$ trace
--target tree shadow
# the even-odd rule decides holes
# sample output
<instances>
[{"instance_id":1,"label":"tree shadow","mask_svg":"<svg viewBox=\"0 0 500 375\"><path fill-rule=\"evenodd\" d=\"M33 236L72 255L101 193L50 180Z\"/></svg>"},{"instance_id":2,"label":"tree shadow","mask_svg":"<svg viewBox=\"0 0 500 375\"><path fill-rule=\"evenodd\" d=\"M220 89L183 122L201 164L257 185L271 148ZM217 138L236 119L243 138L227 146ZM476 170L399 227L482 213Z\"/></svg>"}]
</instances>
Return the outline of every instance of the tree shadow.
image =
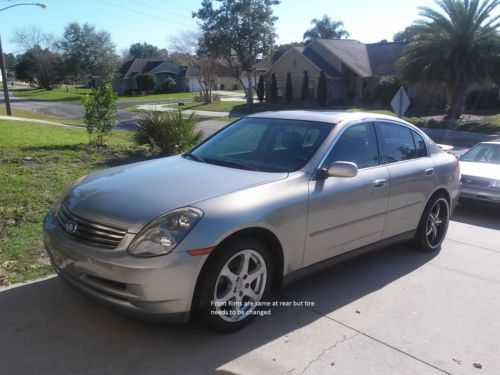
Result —
<instances>
[{"instance_id":1,"label":"tree shadow","mask_svg":"<svg viewBox=\"0 0 500 375\"><path fill-rule=\"evenodd\" d=\"M395 246L378 251L335 266L294 284L275 294L272 298L281 301L292 299L314 301L316 305L315 309L301 308L273 308L272 315L256 319L250 326L233 334L223 335L210 331L196 323L177 325L150 323L128 317L101 306L71 290L57 277L0 292L0 311L2 311L0 343L0 359L3 373L39 373L64 374L75 372L133 374L143 371L147 373L212 373L225 364L242 356L297 329L313 323L322 316L375 291L417 269L432 259L435 254L423 254L411 250L406 246Z\"/></svg>"}]
</instances>

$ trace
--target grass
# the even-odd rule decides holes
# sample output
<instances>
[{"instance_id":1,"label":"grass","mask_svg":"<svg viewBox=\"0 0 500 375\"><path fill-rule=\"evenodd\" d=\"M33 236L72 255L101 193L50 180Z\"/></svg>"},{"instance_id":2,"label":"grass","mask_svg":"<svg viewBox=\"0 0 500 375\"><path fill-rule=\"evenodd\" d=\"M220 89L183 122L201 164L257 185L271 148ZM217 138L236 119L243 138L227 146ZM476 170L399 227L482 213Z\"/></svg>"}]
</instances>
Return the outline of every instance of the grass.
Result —
<instances>
[{"instance_id":1,"label":"grass","mask_svg":"<svg viewBox=\"0 0 500 375\"><path fill-rule=\"evenodd\" d=\"M84 120L78 119L73 119L49 115L41 113L24 110L20 109L12 108L12 115L16 117L21 117L25 118L43 120L57 122L67 123L74 124L78 124L82 125ZM0 115L4 116L8 115L6 113L5 107L0 107Z\"/></svg>"},{"instance_id":2,"label":"grass","mask_svg":"<svg viewBox=\"0 0 500 375\"><path fill-rule=\"evenodd\" d=\"M65 85L61 87L51 89L53 90L39 89L26 89L16 90L14 93L16 97L24 98L28 99L44 101L80 101L84 95L88 94L91 90L88 88L77 88L73 86L69 86L67 91Z\"/></svg>"},{"instance_id":3,"label":"grass","mask_svg":"<svg viewBox=\"0 0 500 375\"><path fill-rule=\"evenodd\" d=\"M15 91L15 96L17 97L35 100L46 101L80 101L87 94L91 92L91 89L87 88L77 88L73 86L68 86L68 92L65 85L57 88L53 88L52 90L40 89L21 89ZM118 102L134 102L151 101L174 100L181 100L192 99L199 94L186 91L181 93L157 94L138 96L118 96Z\"/></svg>"},{"instance_id":4,"label":"grass","mask_svg":"<svg viewBox=\"0 0 500 375\"><path fill-rule=\"evenodd\" d=\"M142 150L132 146L130 138L131 133L124 131L114 131L106 147L91 147L87 145L88 137L85 129L62 127L36 123L0 120L0 284L19 282L53 273L46 258L42 239L41 226L44 216L67 184L79 177L100 169L113 166L146 159Z\"/></svg>"}]
</instances>

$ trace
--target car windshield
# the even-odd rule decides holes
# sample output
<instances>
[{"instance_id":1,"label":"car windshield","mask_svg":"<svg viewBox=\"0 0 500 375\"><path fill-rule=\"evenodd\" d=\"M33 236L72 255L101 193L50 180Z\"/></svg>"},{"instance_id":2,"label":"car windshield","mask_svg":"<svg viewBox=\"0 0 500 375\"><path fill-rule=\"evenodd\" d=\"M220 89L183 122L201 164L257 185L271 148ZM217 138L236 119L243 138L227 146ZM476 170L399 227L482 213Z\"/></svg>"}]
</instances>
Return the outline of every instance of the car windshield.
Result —
<instances>
[{"instance_id":1,"label":"car windshield","mask_svg":"<svg viewBox=\"0 0 500 375\"><path fill-rule=\"evenodd\" d=\"M229 126L188 153L183 156L193 160L235 168L268 172L289 172L299 170L309 161L333 127L333 124L306 121L279 119L253 118L244 118Z\"/></svg>"},{"instance_id":2,"label":"car windshield","mask_svg":"<svg viewBox=\"0 0 500 375\"><path fill-rule=\"evenodd\" d=\"M500 144L493 144L483 143L474 147L467 152L461 156L460 160L465 161L485 163L496 164L500 164Z\"/></svg>"}]
</instances>

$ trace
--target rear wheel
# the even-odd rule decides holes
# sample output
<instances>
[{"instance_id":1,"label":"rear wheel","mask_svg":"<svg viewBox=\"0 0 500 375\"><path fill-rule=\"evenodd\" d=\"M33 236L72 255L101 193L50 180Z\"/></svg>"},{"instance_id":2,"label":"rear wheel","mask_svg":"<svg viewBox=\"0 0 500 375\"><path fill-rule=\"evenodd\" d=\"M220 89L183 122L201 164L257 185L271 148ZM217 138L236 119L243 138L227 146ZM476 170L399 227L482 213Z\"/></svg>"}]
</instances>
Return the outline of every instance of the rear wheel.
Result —
<instances>
[{"instance_id":1,"label":"rear wheel","mask_svg":"<svg viewBox=\"0 0 500 375\"><path fill-rule=\"evenodd\" d=\"M427 252L431 252L439 250L447 232L449 221L450 209L448 201L443 194L436 194L428 203L422 215L416 235L415 240L415 244L418 249Z\"/></svg>"},{"instance_id":2,"label":"rear wheel","mask_svg":"<svg viewBox=\"0 0 500 375\"><path fill-rule=\"evenodd\" d=\"M195 307L197 315L211 328L221 332L230 332L240 329L252 320L259 303L265 298L270 288L272 277L271 259L267 247L259 239L248 238L230 242L220 249L210 258L199 280L195 300Z\"/></svg>"}]
</instances>

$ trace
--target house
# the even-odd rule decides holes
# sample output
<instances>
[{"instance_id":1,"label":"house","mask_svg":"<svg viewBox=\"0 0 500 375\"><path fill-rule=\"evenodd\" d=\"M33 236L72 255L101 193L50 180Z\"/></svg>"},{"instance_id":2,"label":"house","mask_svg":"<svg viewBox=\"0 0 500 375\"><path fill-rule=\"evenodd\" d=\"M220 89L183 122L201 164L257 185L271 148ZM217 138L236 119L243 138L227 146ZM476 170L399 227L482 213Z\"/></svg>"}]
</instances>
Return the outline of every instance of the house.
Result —
<instances>
[{"instance_id":1,"label":"house","mask_svg":"<svg viewBox=\"0 0 500 375\"><path fill-rule=\"evenodd\" d=\"M241 77L241 81L234 77L230 67L222 63L217 63L213 69L214 77L213 90L241 90L248 86L248 80L244 75ZM205 84L202 75L196 67L190 66L187 70L185 77L187 89L191 92L202 92Z\"/></svg>"},{"instance_id":2,"label":"house","mask_svg":"<svg viewBox=\"0 0 500 375\"><path fill-rule=\"evenodd\" d=\"M368 99L374 91L380 77L385 76L393 76L398 72L395 63L402 54L406 43L402 42L365 44L356 40L344 39L316 39L306 46L291 47L266 73L266 79L269 83L273 72L277 78L278 98L283 96L287 73L291 73L293 92L293 98L300 99L304 71L308 71L309 83L309 95L313 100L316 96L320 72L322 69L327 80L328 94L328 104L345 105Z\"/></svg>"},{"instance_id":3,"label":"house","mask_svg":"<svg viewBox=\"0 0 500 375\"><path fill-rule=\"evenodd\" d=\"M126 94L137 90L137 83L136 79L138 75L149 73L155 75L156 87L161 88L163 83L169 78L175 79L176 83L176 91L181 92L186 90L184 77L187 69L160 58L135 58L122 64L113 81L113 86L115 90L120 95Z\"/></svg>"}]
</instances>

